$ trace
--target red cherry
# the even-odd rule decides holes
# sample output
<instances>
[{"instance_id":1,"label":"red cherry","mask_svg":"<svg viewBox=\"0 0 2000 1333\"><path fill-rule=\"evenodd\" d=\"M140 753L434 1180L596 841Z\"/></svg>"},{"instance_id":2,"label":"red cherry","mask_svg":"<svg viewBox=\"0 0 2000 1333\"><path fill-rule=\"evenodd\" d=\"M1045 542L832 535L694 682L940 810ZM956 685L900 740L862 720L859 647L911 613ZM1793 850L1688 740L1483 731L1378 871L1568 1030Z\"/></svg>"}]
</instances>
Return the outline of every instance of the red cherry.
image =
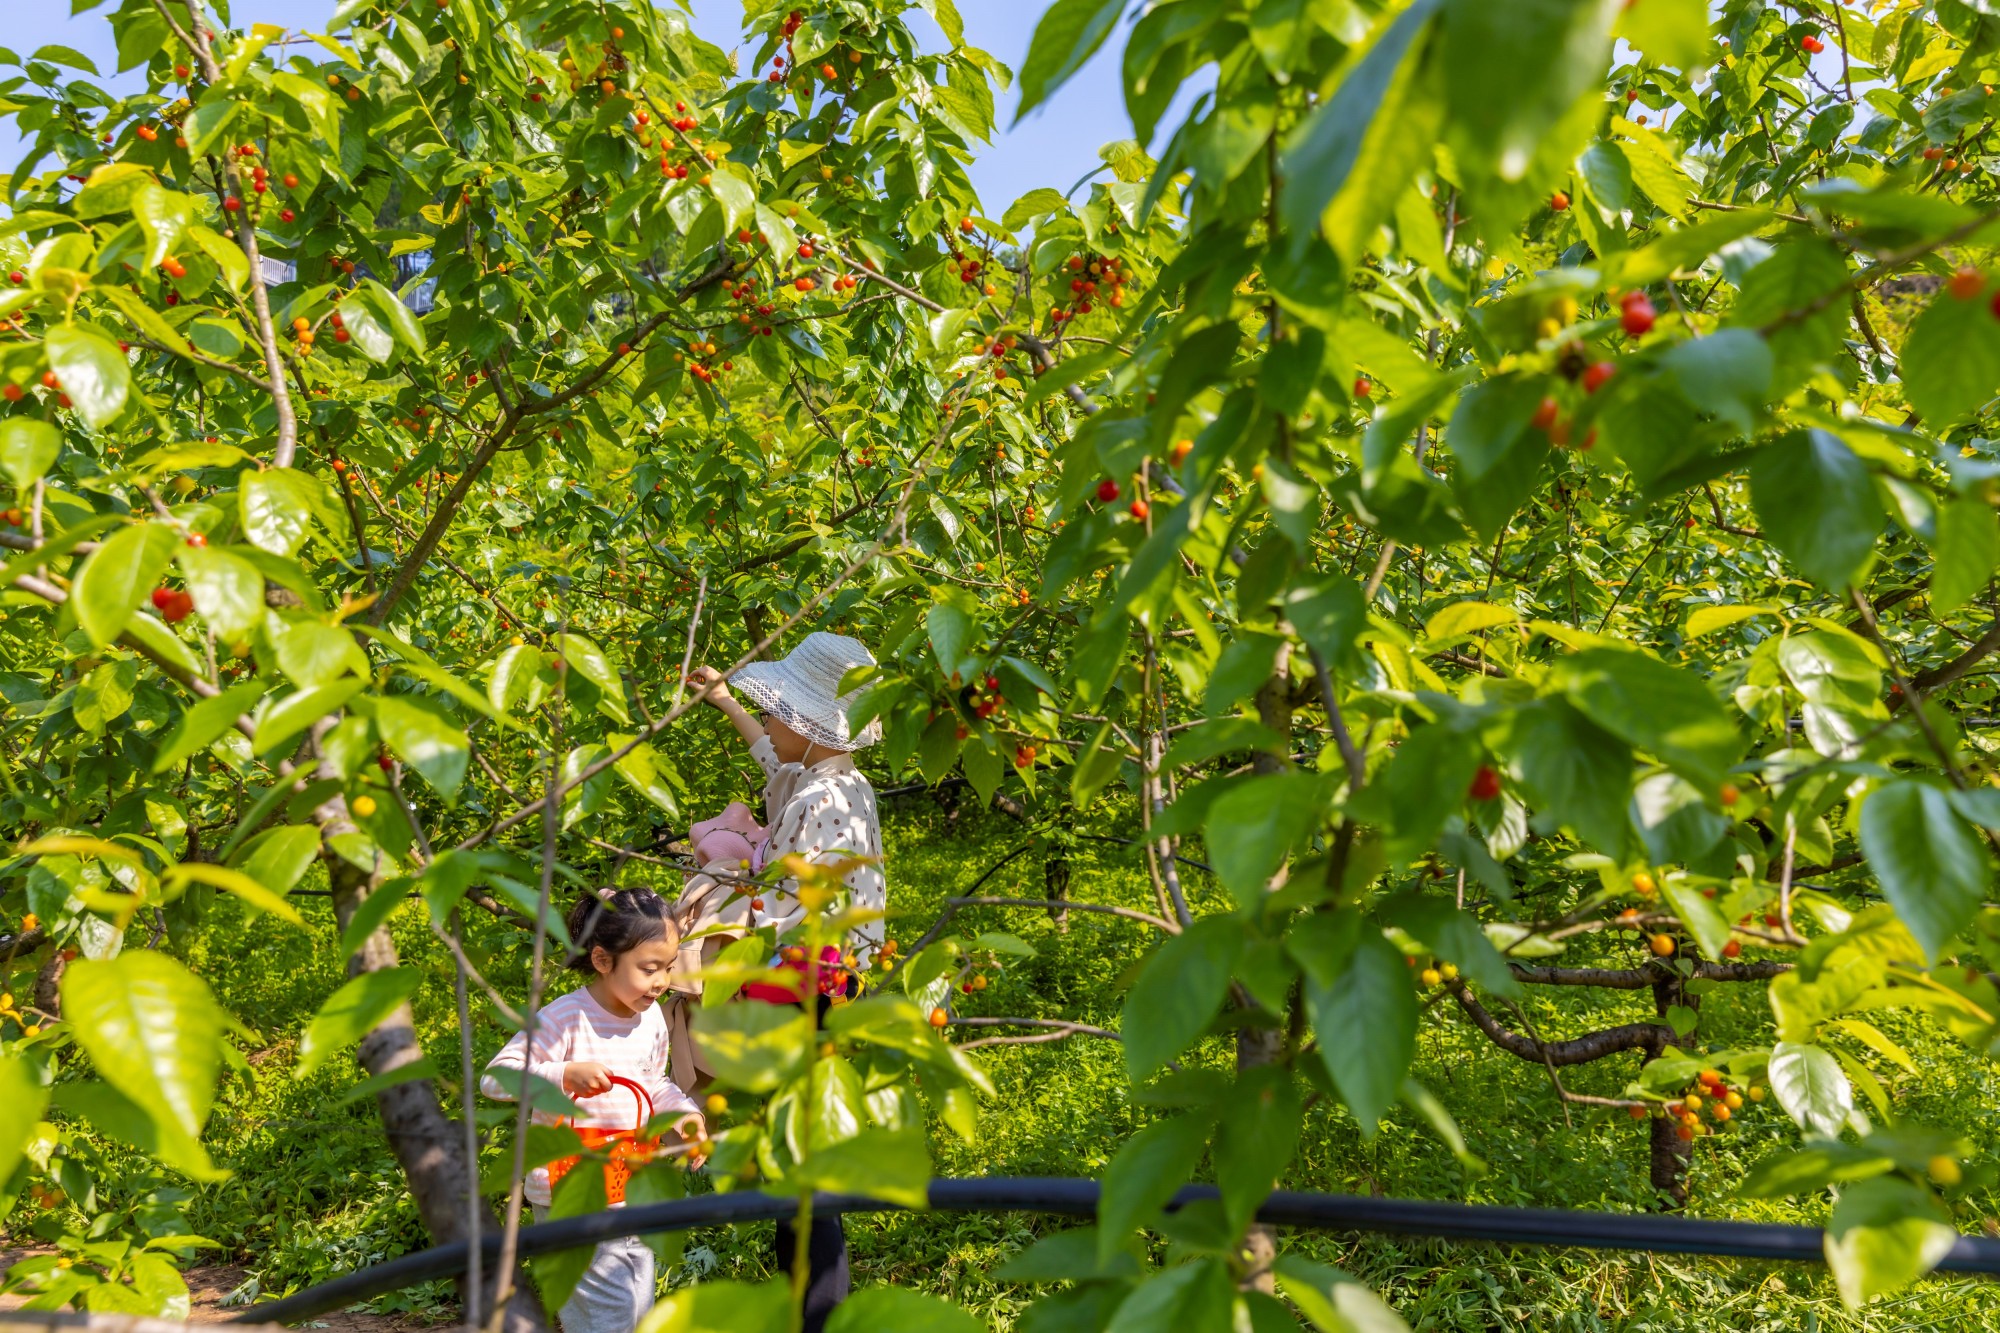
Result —
<instances>
[{"instance_id":1,"label":"red cherry","mask_svg":"<svg viewBox=\"0 0 2000 1333\"><path fill-rule=\"evenodd\" d=\"M1129 512L1134 519L1142 521L1148 516L1149 507L1144 500L1134 499L1129 506Z\"/></svg>"},{"instance_id":2,"label":"red cherry","mask_svg":"<svg viewBox=\"0 0 2000 1333\"><path fill-rule=\"evenodd\" d=\"M191 547L201 548L208 544L208 540L204 533L193 532L186 538L186 544Z\"/></svg>"},{"instance_id":3,"label":"red cherry","mask_svg":"<svg viewBox=\"0 0 2000 1333\"><path fill-rule=\"evenodd\" d=\"M1570 198L1565 192L1557 191L1551 196L1550 205L1553 211L1558 212L1566 211L1570 204Z\"/></svg>"},{"instance_id":4,"label":"red cherry","mask_svg":"<svg viewBox=\"0 0 2000 1333\"><path fill-rule=\"evenodd\" d=\"M285 223L289 224L296 220L296 216L295 211L289 208L281 209L280 216L280 220Z\"/></svg>"},{"instance_id":5,"label":"red cherry","mask_svg":"<svg viewBox=\"0 0 2000 1333\"><path fill-rule=\"evenodd\" d=\"M173 599L173 591L163 586L154 588L150 596L151 603L156 610L164 610Z\"/></svg>"},{"instance_id":6,"label":"red cherry","mask_svg":"<svg viewBox=\"0 0 2000 1333\"><path fill-rule=\"evenodd\" d=\"M1364 399L1370 397L1372 393L1372 384L1366 377L1360 377L1355 380L1353 386L1353 393L1355 397Z\"/></svg>"},{"instance_id":7,"label":"red cherry","mask_svg":"<svg viewBox=\"0 0 2000 1333\"><path fill-rule=\"evenodd\" d=\"M1468 796L1475 801L1489 801L1497 798L1501 793L1501 780L1497 771L1489 765L1481 765L1468 788Z\"/></svg>"},{"instance_id":8,"label":"red cherry","mask_svg":"<svg viewBox=\"0 0 2000 1333\"><path fill-rule=\"evenodd\" d=\"M1553 427L1558 417L1559 405L1554 398L1545 396L1540 402L1530 422L1533 427L1546 433Z\"/></svg>"},{"instance_id":9,"label":"red cherry","mask_svg":"<svg viewBox=\"0 0 2000 1333\"><path fill-rule=\"evenodd\" d=\"M1650 331L1655 324L1656 312L1650 301L1642 296L1637 300L1627 300L1621 316L1621 324L1627 335L1636 338Z\"/></svg>"},{"instance_id":10,"label":"red cherry","mask_svg":"<svg viewBox=\"0 0 2000 1333\"><path fill-rule=\"evenodd\" d=\"M1119 483L1114 479L1108 477L1101 480L1096 489L1096 496L1100 502L1109 503L1118 497L1120 490Z\"/></svg>"},{"instance_id":11,"label":"red cherry","mask_svg":"<svg viewBox=\"0 0 2000 1333\"><path fill-rule=\"evenodd\" d=\"M1616 369L1615 365L1609 361L1600 361L1588 366L1582 377L1584 392L1593 394L1614 376Z\"/></svg>"}]
</instances>

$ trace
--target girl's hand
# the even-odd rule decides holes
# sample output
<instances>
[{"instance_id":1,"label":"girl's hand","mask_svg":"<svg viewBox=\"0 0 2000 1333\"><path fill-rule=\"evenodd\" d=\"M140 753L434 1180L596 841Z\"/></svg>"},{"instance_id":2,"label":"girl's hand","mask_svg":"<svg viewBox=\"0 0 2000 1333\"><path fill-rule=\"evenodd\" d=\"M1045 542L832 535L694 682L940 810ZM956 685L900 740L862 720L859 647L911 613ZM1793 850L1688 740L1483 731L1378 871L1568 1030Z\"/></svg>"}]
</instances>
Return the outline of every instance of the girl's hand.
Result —
<instances>
[{"instance_id":1,"label":"girl's hand","mask_svg":"<svg viewBox=\"0 0 2000 1333\"><path fill-rule=\"evenodd\" d=\"M697 691L697 696L701 701L720 708L733 701L733 696L721 672L711 666L702 665L689 674L688 680L691 687Z\"/></svg>"},{"instance_id":2,"label":"girl's hand","mask_svg":"<svg viewBox=\"0 0 2000 1333\"><path fill-rule=\"evenodd\" d=\"M709 1141L704 1118L698 1113L689 1113L677 1120L672 1128L674 1132L693 1145L685 1157L686 1165L691 1169L700 1168L708 1158L707 1146Z\"/></svg>"},{"instance_id":3,"label":"girl's hand","mask_svg":"<svg viewBox=\"0 0 2000 1333\"><path fill-rule=\"evenodd\" d=\"M590 1096L606 1092L613 1086L611 1071L601 1063L584 1061L565 1063L562 1080L564 1091L571 1096Z\"/></svg>"}]
</instances>

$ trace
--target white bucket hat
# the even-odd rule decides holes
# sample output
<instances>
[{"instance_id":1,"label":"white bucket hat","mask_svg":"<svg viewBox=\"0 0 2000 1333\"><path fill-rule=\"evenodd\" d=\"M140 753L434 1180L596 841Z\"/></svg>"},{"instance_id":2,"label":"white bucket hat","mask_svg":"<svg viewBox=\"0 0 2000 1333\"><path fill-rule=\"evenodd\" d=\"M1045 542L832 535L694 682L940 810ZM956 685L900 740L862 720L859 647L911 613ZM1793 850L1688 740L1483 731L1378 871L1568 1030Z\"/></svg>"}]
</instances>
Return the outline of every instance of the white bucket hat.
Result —
<instances>
[{"instance_id":1,"label":"white bucket hat","mask_svg":"<svg viewBox=\"0 0 2000 1333\"><path fill-rule=\"evenodd\" d=\"M850 752L878 742L882 736L879 720L872 720L858 736L851 736L847 710L860 691L837 694L842 676L856 667L876 665L876 660L862 643L850 637L822 631L809 634L785 659L752 663L738 670L730 681L759 708L819 747Z\"/></svg>"}]
</instances>

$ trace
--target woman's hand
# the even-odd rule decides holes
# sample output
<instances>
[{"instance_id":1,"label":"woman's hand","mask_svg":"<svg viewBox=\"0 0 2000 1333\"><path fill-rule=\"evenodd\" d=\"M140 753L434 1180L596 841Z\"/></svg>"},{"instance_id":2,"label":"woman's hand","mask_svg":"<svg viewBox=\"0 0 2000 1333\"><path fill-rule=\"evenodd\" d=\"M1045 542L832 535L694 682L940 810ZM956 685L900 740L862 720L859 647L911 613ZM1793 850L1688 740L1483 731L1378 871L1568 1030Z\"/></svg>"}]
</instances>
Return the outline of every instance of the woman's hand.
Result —
<instances>
[{"instance_id":1,"label":"woman's hand","mask_svg":"<svg viewBox=\"0 0 2000 1333\"><path fill-rule=\"evenodd\" d=\"M613 1086L611 1070L601 1063L585 1061L565 1063L562 1079L564 1091L571 1096L593 1096L607 1091Z\"/></svg>"},{"instance_id":2,"label":"woman's hand","mask_svg":"<svg viewBox=\"0 0 2000 1333\"><path fill-rule=\"evenodd\" d=\"M688 682L697 692L697 699L719 708L735 701L722 672L710 666L702 665L689 674Z\"/></svg>"}]
</instances>

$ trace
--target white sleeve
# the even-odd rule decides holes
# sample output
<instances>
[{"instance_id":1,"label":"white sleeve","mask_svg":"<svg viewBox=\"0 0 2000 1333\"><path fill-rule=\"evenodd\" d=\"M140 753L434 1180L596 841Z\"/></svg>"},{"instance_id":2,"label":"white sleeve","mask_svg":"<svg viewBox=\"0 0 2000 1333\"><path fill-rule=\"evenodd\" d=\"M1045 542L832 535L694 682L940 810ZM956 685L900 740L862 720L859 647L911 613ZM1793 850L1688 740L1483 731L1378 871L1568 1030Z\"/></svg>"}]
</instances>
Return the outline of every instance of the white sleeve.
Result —
<instances>
[{"instance_id":1,"label":"white sleeve","mask_svg":"<svg viewBox=\"0 0 2000 1333\"><path fill-rule=\"evenodd\" d=\"M481 1082L481 1093L496 1100L513 1101L516 1093L495 1077L495 1071L525 1071L560 1088L569 1044L567 1031L548 1021L536 1024L533 1051L529 1052L526 1031L517 1032L490 1061Z\"/></svg>"},{"instance_id":2,"label":"white sleeve","mask_svg":"<svg viewBox=\"0 0 2000 1333\"><path fill-rule=\"evenodd\" d=\"M783 767L768 736L762 736L751 745L749 753L764 772L767 782Z\"/></svg>"},{"instance_id":3,"label":"white sleeve","mask_svg":"<svg viewBox=\"0 0 2000 1333\"><path fill-rule=\"evenodd\" d=\"M654 1072L646 1082L656 1115L672 1112L690 1112L698 1110L697 1103L671 1079L671 1041L670 1028L663 1023L657 1046L658 1057L654 1064Z\"/></svg>"}]
</instances>

